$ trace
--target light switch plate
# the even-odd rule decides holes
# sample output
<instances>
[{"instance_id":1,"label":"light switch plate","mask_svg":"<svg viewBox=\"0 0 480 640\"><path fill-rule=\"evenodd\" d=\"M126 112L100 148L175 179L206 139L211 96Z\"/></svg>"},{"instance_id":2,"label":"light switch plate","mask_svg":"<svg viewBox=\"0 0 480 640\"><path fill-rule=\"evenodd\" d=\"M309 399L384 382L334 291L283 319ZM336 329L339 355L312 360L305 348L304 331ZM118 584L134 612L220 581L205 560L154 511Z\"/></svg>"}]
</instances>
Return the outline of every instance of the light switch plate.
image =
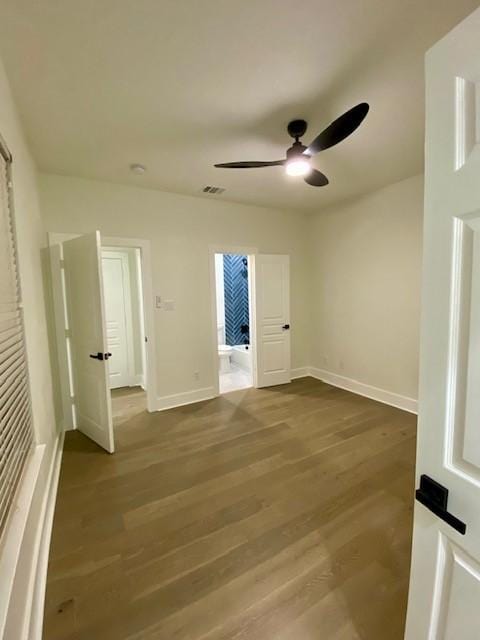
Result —
<instances>
[{"instance_id":1,"label":"light switch plate","mask_svg":"<svg viewBox=\"0 0 480 640\"><path fill-rule=\"evenodd\" d=\"M173 311L175 308L175 302L172 300L165 300L163 303L163 309L166 311Z\"/></svg>"}]
</instances>

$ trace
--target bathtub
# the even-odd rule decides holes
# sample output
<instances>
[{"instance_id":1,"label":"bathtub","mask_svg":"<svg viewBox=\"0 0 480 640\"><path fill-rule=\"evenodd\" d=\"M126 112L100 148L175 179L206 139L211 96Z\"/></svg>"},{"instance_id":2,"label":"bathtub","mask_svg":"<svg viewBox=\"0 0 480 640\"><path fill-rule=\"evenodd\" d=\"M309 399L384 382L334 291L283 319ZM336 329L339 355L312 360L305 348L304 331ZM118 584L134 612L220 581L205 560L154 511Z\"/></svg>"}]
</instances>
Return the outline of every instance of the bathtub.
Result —
<instances>
[{"instance_id":1,"label":"bathtub","mask_svg":"<svg viewBox=\"0 0 480 640\"><path fill-rule=\"evenodd\" d=\"M233 352L232 350L231 360L234 364L243 369L247 371L251 371L252 367L251 358L251 345L232 345Z\"/></svg>"}]
</instances>

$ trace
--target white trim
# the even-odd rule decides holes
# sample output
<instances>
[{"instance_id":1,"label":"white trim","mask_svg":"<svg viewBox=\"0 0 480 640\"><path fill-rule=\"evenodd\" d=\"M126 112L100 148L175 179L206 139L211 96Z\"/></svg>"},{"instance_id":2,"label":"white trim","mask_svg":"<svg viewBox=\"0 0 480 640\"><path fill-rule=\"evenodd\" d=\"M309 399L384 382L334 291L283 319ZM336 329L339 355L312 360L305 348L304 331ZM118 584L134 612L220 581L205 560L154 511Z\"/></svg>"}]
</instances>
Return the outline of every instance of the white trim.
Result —
<instances>
[{"instance_id":1,"label":"white trim","mask_svg":"<svg viewBox=\"0 0 480 640\"><path fill-rule=\"evenodd\" d=\"M6 637L4 633L11 615L15 616L15 621L21 620L20 625L16 624L16 640L41 640L42 634L44 603L50 542L62 454L64 433L62 431L57 438L54 445L45 487L38 487L39 478L43 477L42 468L47 448L45 444L35 446L24 475L16 503L16 509L13 513L6 533L0 556L0 574L2 578L2 597L0 601L0 638ZM34 539L30 569L21 588L17 585L13 594L14 582L22 554L29 551L22 548L27 530L27 526L35 494L38 490L43 496ZM21 593L21 602L16 602L16 596Z\"/></svg>"},{"instance_id":2,"label":"white trim","mask_svg":"<svg viewBox=\"0 0 480 640\"><path fill-rule=\"evenodd\" d=\"M22 542L25 534L27 522L46 449L46 445L40 445L35 447L20 480L21 484L15 500L15 507L11 512L9 522L5 531L0 550L0 573L2 585L2 596L0 600L0 638L3 638L9 612L14 606L11 600L16 571L22 549Z\"/></svg>"},{"instance_id":3,"label":"white trim","mask_svg":"<svg viewBox=\"0 0 480 640\"><path fill-rule=\"evenodd\" d=\"M76 429L73 409L72 398L74 394L71 364L69 357L68 319L66 309L66 300L63 264L62 244L56 243L48 247L50 262L50 278L53 312L53 318L55 330L55 341L58 366L58 384L60 391L62 406L62 421L64 430Z\"/></svg>"},{"instance_id":4,"label":"white trim","mask_svg":"<svg viewBox=\"0 0 480 640\"><path fill-rule=\"evenodd\" d=\"M301 367L297 368L291 369L291 379L297 379L305 377L311 376L311 372L310 367Z\"/></svg>"},{"instance_id":5,"label":"white trim","mask_svg":"<svg viewBox=\"0 0 480 640\"><path fill-rule=\"evenodd\" d=\"M317 379L332 385L383 403L387 404L414 414L418 414L418 400L369 385L353 379L342 376L326 370L310 367L310 375Z\"/></svg>"},{"instance_id":6,"label":"white trim","mask_svg":"<svg viewBox=\"0 0 480 640\"><path fill-rule=\"evenodd\" d=\"M160 411L177 407L191 404L211 399L217 396L215 387L209 387L186 392L184 392L167 396L158 397L156 410Z\"/></svg>"},{"instance_id":7,"label":"white trim","mask_svg":"<svg viewBox=\"0 0 480 640\"><path fill-rule=\"evenodd\" d=\"M249 333L250 339L251 361L252 385L254 388L258 388L258 362L257 335L258 337L257 326L258 322L256 289L256 259L258 252L247 255L248 265L248 293L249 315Z\"/></svg>"},{"instance_id":8,"label":"white trim","mask_svg":"<svg viewBox=\"0 0 480 640\"><path fill-rule=\"evenodd\" d=\"M418 414L418 400L382 389L318 368L305 366L290 370L292 380L307 377L312 377L331 385L400 409L414 414ZM214 386L156 398L157 400L157 410L159 411L212 399L218 395Z\"/></svg>"},{"instance_id":9,"label":"white trim","mask_svg":"<svg viewBox=\"0 0 480 640\"><path fill-rule=\"evenodd\" d=\"M132 377L131 382L129 386L134 387L138 386L142 387L143 391L145 388L144 378L143 374L136 374L136 375Z\"/></svg>"},{"instance_id":10,"label":"white trim","mask_svg":"<svg viewBox=\"0 0 480 640\"><path fill-rule=\"evenodd\" d=\"M27 607L27 617L24 626L24 640L41 640L42 634L49 554L57 492L63 453L64 433L60 433L57 438L50 468L44 500L42 506L39 529L35 546L35 556L33 565L35 568L32 572L29 587L29 607Z\"/></svg>"}]
</instances>

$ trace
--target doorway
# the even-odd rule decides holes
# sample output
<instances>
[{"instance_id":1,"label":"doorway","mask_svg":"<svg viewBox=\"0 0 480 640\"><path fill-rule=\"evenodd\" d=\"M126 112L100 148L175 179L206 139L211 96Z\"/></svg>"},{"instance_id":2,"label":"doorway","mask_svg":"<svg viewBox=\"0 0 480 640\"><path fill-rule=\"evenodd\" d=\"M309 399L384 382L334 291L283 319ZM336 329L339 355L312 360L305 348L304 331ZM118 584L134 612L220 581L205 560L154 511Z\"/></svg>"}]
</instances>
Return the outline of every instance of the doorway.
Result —
<instances>
[{"instance_id":1,"label":"doorway","mask_svg":"<svg viewBox=\"0 0 480 640\"><path fill-rule=\"evenodd\" d=\"M156 411L156 381L154 321L152 299L152 276L149 241L143 239L103 237L96 231L85 235L48 233L51 270L52 310L55 326L59 381L65 430L78 429L110 453L115 451L113 423L118 424L144 410ZM106 297L113 297L117 307L109 318L113 323L107 332L106 307L110 305ZM108 265L104 274L102 250L110 261L116 252L117 266ZM131 268L124 267L128 260L120 254L129 254ZM137 333L137 342L133 336L129 344L128 336ZM117 347L117 358L111 356Z\"/></svg>"},{"instance_id":2,"label":"doorway","mask_svg":"<svg viewBox=\"0 0 480 640\"><path fill-rule=\"evenodd\" d=\"M290 344L290 260L288 255L278 254L261 254L254 248L216 245L210 248L210 279L211 287L213 363L215 395L249 387L267 387L289 383L291 379ZM225 307L232 302L225 301L225 295L231 299L238 312L232 328L227 326ZM238 270L237 279L241 284L232 282L226 266L230 261ZM246 310L245 297L249 302ZM236 307L235 298L240 298Z\"/></svg>"},{"instance_id":3,"label":"doorway","mask_svg":"<svg viewBox=\"0 0 480 640\"><path fill-rule=\"evenodd\" d=\"M101 246L102 266L107 346L110 356L108 362L109 385L112 405L112 417L114 426L119 424L146 409L147 404L146 391L147 386L145 340L145 324L143 302L141 253L139 247Z\"/></svg>"},{"instance_id":4,"label":"doorway","mask_svg":"<svg viewBox=\"0 0 480 640\"><path fill-rule=\"evenodd\" d=\"M220 394L253 386L252 331L251 311L250 262L248 255L233 253L215 253L215 285L216 307L216 343L218 359L218 381Z\"/></svg>"}]
</instances>

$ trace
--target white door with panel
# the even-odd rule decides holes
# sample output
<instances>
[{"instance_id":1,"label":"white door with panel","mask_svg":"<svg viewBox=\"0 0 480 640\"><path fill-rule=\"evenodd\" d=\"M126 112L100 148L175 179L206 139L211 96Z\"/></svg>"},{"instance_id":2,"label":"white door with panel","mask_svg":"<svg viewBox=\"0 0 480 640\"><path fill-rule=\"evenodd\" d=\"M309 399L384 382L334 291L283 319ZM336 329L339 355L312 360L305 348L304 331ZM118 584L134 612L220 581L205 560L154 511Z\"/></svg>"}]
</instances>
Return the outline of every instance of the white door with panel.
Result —
<instances>
[{"instance_id":1,"label":"white door with panel","mask_svg":"<svg viewBox=\"0 0 480 640\"><path fill-rule=\"evenodd\" d=\"M417 462L417 500L415 508L412 564L406 634L407 640L478 640L480 633L480 129L480 12L479 9L442 40L427 54L426 77L427 85L426 140L426 191L423 306L421 348L420 404Z\"/></svg>"},{"instance_id":2,"label":"white door with panel","mask_svg":"<svg viewBox=\"0 0 480 640\"><path fill-rule=\"evenodd\" d=\"M133 336L129 264L128 256L125 252L103 249L102 254L102 264L104 284L105 307L108 351L112 354L109 360L109 376L111 389L133 385L135 381L134 369Z\"/></svg>"},{"instance_id":3,"label":"white door with panel","mask_svg":"<svg viewBox=\"0 0 480 640\"><path fill-rule=\"evenodd\" d=\"M289 256L283 255L268 255L256 254L255 259L254 278L256 310L256 348L257 370L257 387L264 387L287 383L291 381L290 347L290 287Z\"/></svg>"},{"instance_id":4,"label":"white door with panel","mask_svg":"<svg viewBox=\"0 0 480 640\"><path fill-rule=\"evenodd\" d=\"M108 351L104 307L100 233L98 231L63 243L63 250L66 286L66 294L71 348L75 411L77 428L110 453L114 452L114 442L108 374Z\"/></svg>"}]
</instances>

